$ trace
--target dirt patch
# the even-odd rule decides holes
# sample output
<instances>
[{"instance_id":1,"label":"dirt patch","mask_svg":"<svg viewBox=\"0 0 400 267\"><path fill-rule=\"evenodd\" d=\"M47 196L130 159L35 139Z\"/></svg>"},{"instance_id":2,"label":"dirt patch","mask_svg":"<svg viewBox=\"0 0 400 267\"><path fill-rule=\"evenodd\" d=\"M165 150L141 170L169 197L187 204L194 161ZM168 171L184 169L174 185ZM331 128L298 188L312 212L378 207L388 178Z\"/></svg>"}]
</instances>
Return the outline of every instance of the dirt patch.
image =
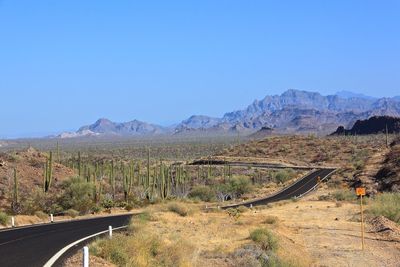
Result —
<instances>
[{"instance_id":1,"label":"dirt patch","mask_svg":"<svg viewBox=\"0 0 400 267\"><path fill-rule=\"evenodd\" d=\"M400 242L400 226L394 222L382 216L379 216L369 220L369 224L370 226L369 231L372 232L376 233L380 235L386 240L390 240L398 242Z\"/></svg>"},{"instance_id":2,"label":"dirt patch","mask_svg":"<svg viewBox=\"0 0 400 267\"><path fill-rule=\"evenodd\" d=\"M66 267L73 267L82 266L82 262L83 258L82 251L80 251L76 253L76 254L69 258L65 261L63 266ZM89 260L89 266L100 267L115 267L117 266L113 264L104 260L104 259L97 257L93 255L90 255Z\"/></svg>"},{"instance_id":3,"label":"dirt patch","mask_svg":"<svg viewBox=\"0 0 400 267\"><path fill-rule=\"evenodd\" d=\"M186 240L195 246L196 251L193 266L235 266L231 256L239 249L250 244L249 233L256 228L265 227L271 230L279 239L278 255L283 258L292 260L294 266L397 266L400 261L400 242L393 239L393 233L397 233L397 226L383 218L368 221L366 225L366 250L362 251L361 246L359 214L359 203L342 202L339 206L333 201L318 201L319 196L330 192L328 188L323 188L297 201L285 201L244 211L238 218L230 217L227 212L220 210L205 210L204 205L186 204L190 208L195 210L189 215L183 217L169 211L164 204L152 206L149 211L152 215L152 220L148 221L148 226L154 234L166 240ZM273 223L267 219L273 216L277 218Z\"/></svg>"}]
</instances>

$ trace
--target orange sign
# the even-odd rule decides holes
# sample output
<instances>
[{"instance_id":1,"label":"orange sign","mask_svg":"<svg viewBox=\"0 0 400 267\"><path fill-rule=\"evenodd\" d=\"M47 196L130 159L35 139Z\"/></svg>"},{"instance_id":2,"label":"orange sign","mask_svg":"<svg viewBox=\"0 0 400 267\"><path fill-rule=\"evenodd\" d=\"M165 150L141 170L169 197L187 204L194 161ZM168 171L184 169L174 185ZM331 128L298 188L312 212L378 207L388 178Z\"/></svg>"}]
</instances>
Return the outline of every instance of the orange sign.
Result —
<instances>
[{"instance_id":1,"label":"orange sign","mask_svg":"<svg viewBox=\"0 0 400 267\"><path fill-rule=\"evenodd\" d=\"M366 189L364 188L356 188L356 195L359 196L365 196L366 194Z\"/></svg>"}]
</instances>

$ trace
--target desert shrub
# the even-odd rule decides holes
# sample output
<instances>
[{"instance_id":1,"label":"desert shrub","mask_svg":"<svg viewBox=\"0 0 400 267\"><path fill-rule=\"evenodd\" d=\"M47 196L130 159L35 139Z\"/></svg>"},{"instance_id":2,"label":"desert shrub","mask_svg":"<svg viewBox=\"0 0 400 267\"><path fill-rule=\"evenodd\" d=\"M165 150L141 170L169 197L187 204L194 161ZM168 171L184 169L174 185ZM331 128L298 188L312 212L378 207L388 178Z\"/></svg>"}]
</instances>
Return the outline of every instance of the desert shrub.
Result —
<instances>
[{"instance_id":1,"label":"desert shrub","mask_svg":"<svg viewBox=\"0 0 400 267\"><path fill-rule=\"evenodd\" d=\"M245 206L240 206L236 209L241 213L243 213L248 211L250 209Z\"/></svg>"},{"instance_id":2,"label":"desert shrub","mask_svg":"<svg viewBox=\"0 0 400 267\"><path fill-rule=\"evenodd\" d=\"M322 195L318 196L318 200L321 201L327 201L332 199L332 196L328 194L324 194L326 195Z\"/></svg>"},{"instance_id":3,"label":"desert shrub","mask_svg":"<svg viewBox=\"0 0 400 267\"><path fill-rule=\"evenodd\" d=\"M184 204L176 202L175 202L168 204L168 210L177 214L183 217L187 216L189 214L189 210Z\"/></svg>"},{"instance_id":4,"label":"desert shrub","mask_svg":"<svg viewBox=\"0 0 400 267\"><path fill-rule=\"evenodd\" d=\"M255 267L270 266L268 265L267 265L270 257L267 253L267 252L262 249L258 246L254 244L247 244L243 246L236 249L231 255L231 257L233 261L233 267L244 267L242 266L251 267Z\"/></svg>"},{"instance_id":5,"label":"desert shrub","mask_svg":"<svg viewBox=\"0 0 400 267\"><path fill-rule=\"evenodd\" d=\"M228 183L217 185L216 190L217 194L224 195L225 195L224 199L225 201L228 195L232 198L240 197L242 195L250 192L254 189L249 178L244 176L236 176L229 179Z\"/></svg>"},{"instance_id":6,"label":"desert shrub","mask_svg":"<svg viewBox=\"0 0 400 267\"><path fill-rule=\"evenodd\" d=\"M155 266L162 266L166 267L179 266L192 266L194 255L194 250L191 244L181 239L165 241L145 228L130 235L117 234L111 239L103 239L95 241L90 248L92 253L97 256L101 257L119 266L136 266L140 267Z\"/></svg>"},{"instance_id":7,"label":"desert shrub","mask_svg":"<svg viewBox=\"0 0 400 267\"><path fill-rule=\"evenodd\" d=\"M107 196L107 195L102 199L101 204L101 206L107 210L110 210L113 206L114 208L114 202L111 196Z\"/></svg>"},{"instance_id":8,"label":"desert shrub","mask_svg":"<svg viewBox=\"0 0 400 267\"><path fill-rule=\"evenodd\" d=\"M229 217L234 218L236 221L240 216L241 214L238 209L234 208L230 208L225 211L228 213Z\"/></svg>"},{"instance_id":9,"label":"desert shrub","mask_svg":"<svg viewBox=\"0 0 400 267\"><path fill-rule=\"evenodd\" d=\"M36 211L34 214L34 215L43 220L48 218L50 216L42 211Z\"/></svg>"},{"instance_id":10,"label":"desert shrub","mask_svg":"<svg viewBox=\"0 0 400 267\"><path fill-rule=\"evenodd\" d=\"M210 187L202 185L198 185L200 186L195 186L191 191L188 196L191 198L195 198L199 199L203 201L209 202L214 200L215 198L215 193Z\"/></svg>"},{"instance_id":11,"label":"desert shrub","mask_svg":"<svg viewBox=\"0 0 400 267\"><path fill-rule=\"evenodd\" d=\"M92 212L95 213L99 213L102 209L102 207L98 205L94 205L92 208Z\"/></svg>"},{"instance_id":12,"label":"desert shrub","mask_svg":"<svg viewBox=\"0 0 400 267\"><path fill-rule=\"evenodd\" d=\"M274 234L270 231L267 229L263 228L259 228L254 230L250 233L250 239L259 244L264 250L268 250L275 251L278 247L278 241Z\"/></svg>"},{"instance_id":13,"label":"desert shrub","mask_svg":"<svg viewBox=\"0 0 400 267\"><path fill-rule=\"evenodd\" d=\"M79 177L72 177L64 182L61 187L65 190L60 198L60 203L64 210L73 209L78 211L82 214L88 213L95 205L94 200L93 202L94 197L93 192L94 194L94 185Z\"/></svg>"},{"instance_id":14,"label":"desert shrub","mask_svg":"<svg viewBox=\"0 0 400 267\"><path fill-rule=\"evenodd\" d=\"M292 170L294 169L282 169L284 170L280 170L275 174L274 178L277 183L284 183L289 180L293 178L295 174L296 173Z\"/></svg>"},{"instance_id":15,"label":"desert shrub","mask_svg":"<svg viewBox=\"0 0 400 267\"><path fill-rule=\"evenodd\" d=\"M0 224L6 226L9 221L10 220L8 215L4 212L0 211Z\"/></svg>"},{"instance_id":16,"label":"desert shrub","mask_svg":"<svg viewBox=\"0 0 400 267\"><path fill-rule=\"evenodd\" d=\"M42 188L39 188L39 187L34 189L31 193L21 200L22 213L25 214L33 215L37 212L40 211L44 212L48 214L52 213L54 214L58 212L59 212L59 210L55 211L55 207L57 206L57 200L56 196L53 195L49 193L49 194L44 193Z\"/></svg>"},{"instance_id":17,"label":"desert shrub","mask_svg":"<svg viewBox=\"0 0 400 267\"><path fill-rule=\"evenodd\" d=\"M117 234L113 236L113 238L109 240L103 239L95 241L90 247L91 253L98 256L102 257L107 260L110 261L118 266L126 266L129 260L129 256L127 254L122 248L126 247L125 246L125 239L127 239L122 236Z\"/></svg>"},{"instance_id":18,"label":"desert shrub","mask_svg":"<svg viewBox=\"0 0 400 267\"><path fill-rule=\"evenodd\" d=\"M264 221L265 224L277 224L278 222L278 217L269 215L267 216L266 217Z\"/></svg>"},{"instance_id":19,"label":"desert shrub","mask_svg":"<svg viewBox=\"0 0 400 267\"><path fill-rule=\"evenodd\" d=\"M73 218L77 217L79 214L79 212L73 209L69 209L65 211L65 215L69 216Z\"/></svg>"},{"instance_id":20,"label":"desert shrub","mask_svg":"<svg viewBox=\"0 0 400 267\"><path fill-rule=\"evenodd\" d=\"M352 191L347 189L339 189L341 190L337 190L332 193L332 196L335 200L340 201L353 201L357 199L356 193Z\"/></svg>"},{"instance_id":21,"label":"desert shrub","mask_svg":"<svg viewBox=\"0 0 400 267\"><path fill-rule=\"evenodd\" d=\"M370 205L369 212L376 216L380 216L380 215L384 216L389 219L400 224L400 193L382 193L384 194L377 195Z\"/></svg>"},{"instance_id":22,"label":"desert shrub","mask_svg":"<svg viewBox=\"0 0 400 267\"><path fill-rule=\"evenodd\" d=\"M126 203L124 207L125 210L127 211L131 211L134 207L132 203Z\"/></svg>"}]
</instances>

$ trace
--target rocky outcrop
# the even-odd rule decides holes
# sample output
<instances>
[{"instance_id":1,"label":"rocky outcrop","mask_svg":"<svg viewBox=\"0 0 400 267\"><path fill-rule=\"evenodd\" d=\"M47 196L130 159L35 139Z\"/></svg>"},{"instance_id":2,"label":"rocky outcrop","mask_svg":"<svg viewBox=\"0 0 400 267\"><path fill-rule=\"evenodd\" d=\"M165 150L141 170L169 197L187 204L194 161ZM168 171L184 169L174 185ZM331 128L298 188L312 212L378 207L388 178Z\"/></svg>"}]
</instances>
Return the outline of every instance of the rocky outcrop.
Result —
<instances>
[{"instance_id":1,"label":"rocky outcrop","mask_svg":"<svg viewBox=\"0 0 400 267\"><path fill-rule=\"evenodd\" d=\"M351 129L346 129L342 126L339 126L335 132L330 135L362 135L371 134L386 133L386 130L390 134L396 133L400 133L400 117L382 116L374 116L370 118L365 120L357 120Z\"/></svg>"}]
</instances>

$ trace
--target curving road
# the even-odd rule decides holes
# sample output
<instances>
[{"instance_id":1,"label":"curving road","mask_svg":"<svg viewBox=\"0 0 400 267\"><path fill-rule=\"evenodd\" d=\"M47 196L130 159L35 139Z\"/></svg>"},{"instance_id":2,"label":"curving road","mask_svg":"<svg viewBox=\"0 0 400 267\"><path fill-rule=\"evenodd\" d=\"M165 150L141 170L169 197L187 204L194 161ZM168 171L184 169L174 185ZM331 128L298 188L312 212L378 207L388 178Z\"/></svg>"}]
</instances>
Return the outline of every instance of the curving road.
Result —
<instances>
[{"instance_id":1,"label":"curving road","mask_svg":"<svg viewBox=\"0 0 400 267\"><path fill-rule=\"evenodd\" d=\"M60 250L69 244L84 237L103 231L107 230L109 225L115 228L128 224L132 214L113 216L62 222L10 229L0 230L0 267L26 267L24 266L37 267L42 266L55 254ZM223 209L232 208L240 206L251 206L264 205L269 203L301 196L311 191L323 180L330 176L336 170L331 168L315 170L296 182L277 193L267 197L222 207ZM83 243L67 252L66 256L70 255L78 249L83 246ZM54 264L54 266L60 266L62 259Z\"/></svg>"},{"instance_id":2,"label":"curving road","mask_svg":"<svg viewBox=\"0 0 400 267\"><path fill-rule=\"evenodd\" d=\"M270 196L236 204L228 205L221 208L225 209L230 208L235 208L240 206L244 206L248 207L252 206L263 205L270 203L288 199L300 197L306 194L312 190L317 186L318 186L319 182L329 177L337 169L329 168L324 169L319 169L310 173L301 179L292 184L280 191Z\"/></svg>"},{"instance_id":3,"label":"curving road","mask_svg":"<svg viewBox=\"0 0 400 267\"><path fill-rule=\"evenodd\" d=\"M37 267L42 266L55 254L64 247L73 242L82 238L108 229L109 224L114 228L126 225L129 221L132 214L121 215L71 221L17 228L0 231L0 266L3 267ZM83 246L83 244L68 251L68 255ZM56 262L53 266L60 266L62 262Z\"/></svg>"}]
</instances>

